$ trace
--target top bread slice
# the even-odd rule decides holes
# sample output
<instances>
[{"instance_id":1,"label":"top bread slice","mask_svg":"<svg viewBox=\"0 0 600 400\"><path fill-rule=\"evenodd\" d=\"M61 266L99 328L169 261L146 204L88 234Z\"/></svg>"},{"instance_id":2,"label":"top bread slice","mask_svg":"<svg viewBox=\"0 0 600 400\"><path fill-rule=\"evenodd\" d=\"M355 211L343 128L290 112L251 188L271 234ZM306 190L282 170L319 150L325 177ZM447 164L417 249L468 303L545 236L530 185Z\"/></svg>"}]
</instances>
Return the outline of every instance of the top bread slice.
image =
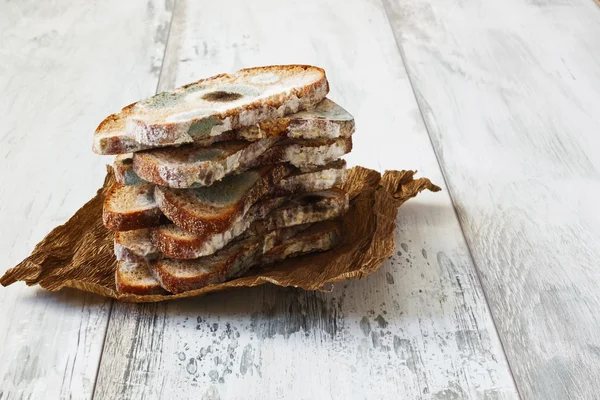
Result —
<instances>
[{"instance_id":1,"label":"top bread slice","mask_svg":"<svg viewBox=\"0 0 600 400\"><path fill-rule=\"evenodd\" d=\"M93 150L100 154L128 153L135 150L131 146L121 149L114 149L106 138L122 134L130 138L130 142L152 147L188 143L193 143L195 138L201 140L220 135L228 131L252 125L314 107L327 95L329 88L324 70L318 67L303 65L282 65L243 69L233 74L223 74L200 80L168 92L164 92L125 107L119 114L112 114L99 125L95 133Z\"/></svg>"},{"instance_id":2,"label":"top bread slice","mask_svg":"<svg viewBox=\"0 0 600 400\"><path fill-rule=\"evenodd\" d=\"M265 121L245 127L225 132L216 136L193 137L193 143L199 146L208 146L214 143L232 140L241 140L254 141L274 137L285 137L295 139L327 139L346 138L352 135L355 129L355 123L352 115L336 103L326 98L320 102L313 108L283 117ZM174 145L170 143L158 145L150 145L136 142L134 137L124 131L113 131L107 134L95 135L93 148L95 153L104 154L123 154Z\"/></svg>"}]
</instances>

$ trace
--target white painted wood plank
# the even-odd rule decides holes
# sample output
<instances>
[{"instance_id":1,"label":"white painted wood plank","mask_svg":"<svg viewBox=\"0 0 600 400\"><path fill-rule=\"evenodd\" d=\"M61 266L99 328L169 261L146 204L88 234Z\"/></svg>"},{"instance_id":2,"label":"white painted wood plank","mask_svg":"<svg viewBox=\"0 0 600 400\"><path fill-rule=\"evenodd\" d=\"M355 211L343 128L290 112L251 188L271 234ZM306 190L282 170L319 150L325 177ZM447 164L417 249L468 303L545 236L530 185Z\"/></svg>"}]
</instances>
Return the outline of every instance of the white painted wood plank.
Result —
<instances>
[{"instance_id":1,"label":"white painted wood plank","mask_svg":"<svg viewBox=\"0 0 600 400\"><path fill-rule=\"evenodd\" d=\"M597 205L600 194L600 46L600 9L591 1L538 1L512 0L500 2L473 0L446 2L423 0L385 1L433 142L440 160L479 272L520 392L526 399L597 399L600 374L600 317L600 212Z\"/></svg>"},{"instance_id":2,"label":"white painted wood plank","mask_svg":"<svg viewBox=\"0 0 600 400\"><path fill-rule=\"evenodd\" d=\"M366 279L338 285L332 293L324 294L268 286L157 305L114 304L95 394L96 398L308 399L459 398L511 399L517 396L447 192L436 194L425 193L401 209L397 236L399 252L376 273ZM253 65L285 63L313 63L326 68L332 87L331 97L354 113L358 125L353 152L348 158L351 163L382 169L416 168L440 184L443 180L382 7L378 2L350 1L319 1L287 2L259 0L249 3L229 1L177 2L160 87L165 89L213 74Z\"/></svg>"},{"instance_id":3,"label":"white painted wood plank","mask_svg":"<svg viewBox=\"0 0 600 400\"><path fill-rule=\"evenodd\" d=\"M162 1L140 2L59 0L51 2L25 1L0 1L0 112L3 118L0 127L0 219L0 267L2 272L26 257L40 239L55 226L64 222L95 193L105 174L104 164L111 161L91 153L92 133L102 118L122 104L153 93L156 89L171 13ZM59 293L52 293L18 284L0 290L0 399L89 398L92 393L108 319L111 302L100 297L69 290Z\"/></svg>"}]
</instances>

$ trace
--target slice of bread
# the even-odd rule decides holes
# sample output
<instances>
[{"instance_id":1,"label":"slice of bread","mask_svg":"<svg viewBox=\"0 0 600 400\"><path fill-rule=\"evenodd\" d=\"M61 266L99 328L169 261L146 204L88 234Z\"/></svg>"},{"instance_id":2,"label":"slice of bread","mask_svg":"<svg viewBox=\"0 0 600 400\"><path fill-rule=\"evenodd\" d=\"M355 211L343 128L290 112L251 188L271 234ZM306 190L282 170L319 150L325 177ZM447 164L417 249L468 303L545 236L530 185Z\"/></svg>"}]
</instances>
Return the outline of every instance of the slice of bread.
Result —
<instances>
[{"instance_id":1,"label":"slice of bread","mask_svg":"<svg viewBox=\"0 0 600 400\"><path fill-rule=\"evenodd\" d=\"M335 218L345 213L348 209L349 205L349 201L347 193L343 190L338 188L332 188L327 190L302 194L293 198L267 215L263 222L266 229L270 230L302 224L324 221Z\"/></svg>"},{"instance_id":2,"label":"slice of bread","mask_svg":"<svg viewBox=\"0 0 600 400\"><path fill-rule=\"evenodd\" d=\"M294 166L304 168L325 165L338 159L345 154L350 152L352 148L352 137L347 137L330 140L314 139L305 140L293 139L284 139L279 141L272 146L258 157L254 159L248 168L254 168L261 165L266 165L280 163L288 163Z\"/></svg>"},{"instance_id":3,"label":"slice of bread","mask_svg":"<svg viewBox=\"0 0 600 400\"><path fill-rule=\"evenodd\" d=\"M152 229L151 233L153 242L161 253L168 257L176 259L193 259L213 254L244 233L256 221L263 218L271 211L285 202L288 198L282 197L273 199L263 200L252 206L242 219L237 219L223 232L211 235L207 237L193 234L173 224L162 225Z\"/></svg>"},{"instance_id":4,"label":"slice of bread","mask_svg":"<svg viewBox=\"0 0 600 400\"><path fill-rule=\"evenodd\" d=\"M114 252L118 261L129 261L133 262L140 261L148 261L160 258L162 255L158 249L153 243L149 229L139 229L137 230L119 232L115 232L114 245Z\"/></svg>"},{"instance_id":5,"label":"slice of bread","mask_svg":"<svg viewBox=\"0 0 600 400\"><path fill-rule=\"evenodd\" d=\"M209 186L234 172L240 172L246 169L249 164L263 153L276 142L278 138L270 138L253 142L237 140L216 143L208 147L202 147L190 145L139 152L133 155L133 168L139 177L149 182L174 188L184 188Z\"/></svg>"},{"instance_id":6,"label":"slice of bread","mask_svg":"<svg viewBox=\"0 0 600 400\"><path fill-rule=\"evenodd\" d=\"M224 232L213 236L208 240L186 231L173 224L165 224L153 228L151 233L146 229L138 231L119 232L115 233L115 252L117 259L130 261L151 259L161 252L169 257L179 259L192 259L212 254L247 230L253 222L266 217L266 221L260 223L274 229L292 224L291 220L299 224L328 219L345 212L347 208L346 196L343 191L330 188L342 185L345 175L345 161L339 160L325 167L321 167L315 171L304 173L298 169L295 174L282 179L276 189L277 197L267 200L262 199L247 212L244 218L236 222ZM299 195L304 200L296 199L284 205L292 194L325 191L325 197L313 205L305 201L307 194Z\"/></svg>"},{"instance_id":7,"label":"slice of bread","mask_svg":"<svg viewBox=\"0 0 600 400\"><path fill-rule=\"evenodd\" d=\"M126 182L139 185L139 189L127 188L122 188L123 184L117 185L108 194L104 203L111 203L110 207L105 207L104 214L105 225L110 229L120 231L147 228L170 222L162 215L157 218L156 214L163 214L155 209L159 206L154 201L152 191L148 189L154 186L142 181L138 183L135 172L129 166L129 170L117 174ZM296 168L284 178L280 179L271 194L276 197L283 197L299 193L319 191L342 185L346 176L346 164L344 160L337 160L324 166L306 168L307 172L302 169ZM214 245L218 246L219 238L218 234L213 240L212 244L207 244L207 249ZM239 230L239 226L244 220L238 221L238 226L232 226L228 229L232 232ZM125 163L121 163L126 167L115 167L115 170L119 169L123 170L127 168ZM138 191L142 192L143 196L138 196ZM227 230L222 235L227 237Z\"/></svg>"},{"instance_id":8,"label":"slice of bread","mask_svg":"<svg viewBox=\"0 0 600 400\"><path fill-rule=\"evenodd\" d=\"M323 166L315 166L308 168L297 168L279 182L274 192L274 196L283 196L300 193L319 191L329 189L333 187L341 187L346 179L346 160L339 159Z\"/></svg>"},{"instance_id":9,"label":"slice of bread","mask_svg":"<svg viewBox=\"0 0 600 400\"><path fill-rule=\"evenodd\" d=\"M281 240L272 245L263 255L264 238L257 235L252 235L240 240L232 242L224 248L212 255L192 260L183 260L163 259L147 263L151 273L163 288L172 293L178 293L201 288L210 284L218 283L245 274L252 266L271 263L288 258L312 252L329 250L339 242L340 238L339 227L337 223L329 221L322 223L314 224L306 229L296 228L292 229L301 233L289 235L281 233Z\"/></svg>"},{"instance_id":10,"label":"slice of bread","mask_svg":"<svg viewBox=\"0 0 600 400\"><path fill-rule=\"evenodd\" d=\"M115 180L119 183L126 185L136 185L147 184L148 182L139 177L133 168L133 153L128 153L126 154L121 154L116 156L113 165L113 169L115 176Z\"/></svg>"},{"instance_id":11,"label":"slice of bread","mask_svg":"<svg viewBox=\"0 0 600 400\"><path fill-rule=\"evenodd\" d=\"M168 292L160 286L159 282L150 274L149 268L147 263L143 261L134 262L124 261L118 261L115 275L116 287L118 293L127 293L139 295L168 294Z\"/></svg>"},{"instance_id":12,"label":"slice of bread","mask_svg":"<svg viewBox=\"0 0 600 400\"><path fill-rule=\"evenodd\" d=\"M167 218L180 227L197 235L200 239L209 240L211 236L222 234L244 218L249 209L263 196L272 191L278 182L289 173L289 168L285 165L280 164L258 168L235 175L231 175L207 187L181 190L158 186L155 186L154 197L160 208Z\"/></svg>"},{"instance_id":13,"label":"slice of bread","mask_svg":"<svg viewBox=\"0 0 600 400\"><path fill-rule=\"evenodd\" d=\"M115 183L109 190L105 198L103 206L103 223L109 229L115 231L126 231L151 227L158 225L164 220L162 213L154 199L154 185L142 185L132 186Z\"/></svg>"},{"instance_id":14,"label":"slice of bread","mask_svg":"<svg viewBox=\"0 0 600 400\"><path fill-rule=\"evenodd\" d=\"M172 259L194 259L215 253L244 232L252 225L252 231L263 235L270 231L281 228L333 219L347 211L348 207L348 198L346 192L338 188L312 193L304 193L289 200L286 196L262 201L253 206L242 220L237 221L226 231L217 235L213 235L208 238L198 236L174 225L162 225L152 229L151 233L153 242L161 253Z\"/></svg>"},{"instance_id":15,"label":"slice of bread","mask_svg":"<svg viewBox=\"0 0 600 400\"><path fill-rule=\"evenodd\" d=\"M111 154L111 137L122 135L128 138L125 142L134 142L149 146L176 145L186 143L193 143L195 138L200 140L221 134L227 131L256 124L313 107L326 97L329 88L325 73L321 68L303 65L287 65L250 68L241 70L232 74L222 74L195 82L132 104L123 108L119 114L110 115L96 128L93 150L100 154ZM122 152L133 152L130 146Z\"/></svg>"},{"instance_id":16,"label":"slice of bread","mask_svg":"<svg viewBox=\"0 0 600 400\"><path fill-rule=\"evenodd\" d=\"M309 192L323 190L336 186L338 187L342 185L346 178L346 164L345 160L339 159L322 166L310 166L299 168L292 168L292 172L288 175L280 180L274 193L275 196L283 196L295 193ZM133 162L131 154L116 156L113 168L117 182L126 185L137 185L147 183L137 175L133 169Z\"/></svg>"},{"instance_id":17,"label":"slice of bread","mask_svg":"<svg viewBox=\"0 0 600 400\"><path fill-rule=\"evenodd\" d=\"M260 238L256 236L233 242L218 252L212 255L192 260L185 260L163 259L148 263L149 270L162 287L172 293L179 293L203 287L210 284L222 282L233 276L245 271L251 266L259 262L262 251Z\"/></svg>"},{"instance_id":18,"label":"slice of bread","mask_svg":"<svg viewBox=\"0 0 600 400\"><path fill-rule=\"evenodd\" d=\"M298 168L288 176L282 179L279 184L280 193L289 192L316 191L341 185L345 179L346 173L346 164L344 160L339 159L323 165L304 165ZM220 160L217 165L208 168L210 161L202 161L190 163L168 163L164 160L157 162L156 158L149 154L143 153L137 153L136 158L140 164L147 164L139 167L144 169L147 173L152 174L151 178L155 183L165 185L162 176L175 176L174 181L194 180L196 176L200 176L203 183L207 183L215 180L211 173L216 171L218 175L222 175L224 170L233 170ZM113 166L117 182L127 185L137 185L147 183L144 179L140 178L133 168L133 154L124 154L116 157ZM240 172L247 168L248 158L244 160L238 159L236 172ZM220 146L215 148L214 158L223 157L215 154L221 154ZM300 181L302 185L309 183L313 185L306 187L297 185ZM174 154L185 155L184 151L175 151ZM310 179L302 174L312 173ZM235 153L232 157L237 157Z\"/></svg>"},{"instance_id":19,"label":"slice of bread","mask_svg":"<svg viewBox=\"0 0 600 400\"><path fill-rule=\"evenodd\" d=\"M341 240L340 223L336 220L330 220L313 224L291 238L279 244L276 244L266 251L261 258L261 264L265 265L279 261L288 258L299 256L305 254L329 250L337 245Z\"/></svg>"},{"instance_id":20,"label":"slice of bread","mask_svg":"<svg viewBox=\"0 0 600 400\"><path fill-rule=\"evenodd\" d=\"M203 137L193 137L193 143L199 146L208 146L214 143L232 140L242 140L253 141L273 137L285 137L297 139L333 139L341 137L349 137L355 131L355 124L352 115L336 103L326 98L317 104L314 108L296 113L280 118L265 121L249 126L225 132L219 135ZM110 134L94 135L94 152L102 154L121 154L174 145L170 143L155 146L139 143L124 131L114 131Z\"/></svg>"},{"instance_id":21,"label":"slice of bread","mask_svg":"<svg viewBox=\"0 0 600 400\"><path fill-rule=\"evenodd\" d=\"M251 234L259 235L264 238L263 240L262 253L265 254L275 247L286 242L301 232L314 225L313 223L307 223L283 228L270 231L267 231L262 224L257 224L256 228L251 229Z\"/></svg>"},{"instance_id":22,"label":"slice of bread","mask_svg":"<svg viewBox=\"0 0 600 400\"><path fill-rule=\"evenodd\" d=\"M351 150L353 140L349 137L330 140L307 140L285 139L279 141L275 138L264 139L255 142L239 141L231 141L214 144L208 147L200 147L192 145L139 152L133 155L133 168L139 177L153 183L174 188L184 188L208 186L230 174L261 166L282 163L288 163L297 167L321 166L334 161Z\"/></svg>"},{"instance_id":23,"label":"slice of bread","mask_svg":"<svg viewBox=\"0 0 600 400\"><path fill-rule=\"evenodd\" d=\"M206 146L218 141L241 139L251 141L272 137L285 137L299 139L332 139L340 137L348 137L354 134L355 124L353 116L336 103L326 98L320 102L313 108L302 111L280 118L263 121L257 124L226 132L220 135L201 139L195 139L194 143L201 146Z\"/></svg>"},{"instance_id":24,"label":"slice of bread","mask_svg":"<svg viewBox=\"0 0 600 400\"><path fill-rule=\"evenodd\" d=\"M342 137L349 137L355 132L355 124L353 116L338 104L328 99L324 99L314 108L299 112L290 116L285 136L292 139L332 139Z\"/></svg>"}]
</instances>

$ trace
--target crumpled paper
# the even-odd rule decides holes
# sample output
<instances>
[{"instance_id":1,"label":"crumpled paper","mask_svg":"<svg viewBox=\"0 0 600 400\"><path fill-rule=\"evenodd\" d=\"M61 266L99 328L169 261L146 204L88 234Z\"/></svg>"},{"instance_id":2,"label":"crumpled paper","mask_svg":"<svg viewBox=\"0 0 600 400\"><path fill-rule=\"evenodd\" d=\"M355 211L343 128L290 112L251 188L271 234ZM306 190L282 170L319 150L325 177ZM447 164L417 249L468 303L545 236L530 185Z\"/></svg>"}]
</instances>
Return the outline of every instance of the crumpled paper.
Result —
<instances>
[{"instance_id":1,"label":"crumpled paper","mask_svg":"<svg viewBox=\"0 0 600 400\"><path fill-rule=\"evenodd\" d=\"M349 210L341 219L343 238L341 244L327 252L311 254L287 260L263 267L255 267L244 276L230 281L175 295L144 295L118 294L115 285L116 262L113 251L113 233L104 227L102 221L102 206L106 192L114 181L114 176L110 167L103 186L92 199L81 208L64 224L53 229L35 248L30 256L4 274L0 280L0 284L7 286L19 281L25 281L27 285L38 285L53 292L67 286L128 302L154 302L194 296L241 287L249 287L269 283L281 286L291 286L311 290L322 290L333 282L361 278L375 271L394 251L394 233L396 216L400 205L423 190L440 191L438 187L425 178L414 179L415 171L386 171L382 177L379 172L359 166L349 170L344 188L349 194L351 200Z\"/></svg>"}]
</instances>

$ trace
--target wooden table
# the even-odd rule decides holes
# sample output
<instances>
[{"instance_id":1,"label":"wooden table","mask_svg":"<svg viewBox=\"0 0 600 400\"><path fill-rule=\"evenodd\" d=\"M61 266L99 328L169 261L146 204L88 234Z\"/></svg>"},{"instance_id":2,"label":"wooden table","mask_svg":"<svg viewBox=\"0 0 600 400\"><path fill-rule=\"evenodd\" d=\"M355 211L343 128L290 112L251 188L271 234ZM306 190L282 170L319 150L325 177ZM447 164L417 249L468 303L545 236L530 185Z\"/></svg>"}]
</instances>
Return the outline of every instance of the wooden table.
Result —
<instances>
[{"instance_id":1,"label":"wooden table","mask_svg":"<svg viewBox=\"0 0 600 400\"><path fill-rule=\"evenodd\" d=\"M354 113L358 126L348 163L379 169L416 169L444 188L440 194L425 193L401 208L397 223L397 252L375 275L338 285L331 293L315 293L269 286L162 304L124 304L72 290L50 293L20 284L0 290L0 399L347 399L600 399L600 8L591 0L461 0L303 0L123 1L58 0L51 2L1 0L0 5L0 177L0 252L3 271L22 260L51 228L66 221L100 186L109 159L91 153L91 134L103 117L138 99L213 74L256 64L309 63L325 67L332 86L330 97Z\"/></svg>"}]
</instances>

